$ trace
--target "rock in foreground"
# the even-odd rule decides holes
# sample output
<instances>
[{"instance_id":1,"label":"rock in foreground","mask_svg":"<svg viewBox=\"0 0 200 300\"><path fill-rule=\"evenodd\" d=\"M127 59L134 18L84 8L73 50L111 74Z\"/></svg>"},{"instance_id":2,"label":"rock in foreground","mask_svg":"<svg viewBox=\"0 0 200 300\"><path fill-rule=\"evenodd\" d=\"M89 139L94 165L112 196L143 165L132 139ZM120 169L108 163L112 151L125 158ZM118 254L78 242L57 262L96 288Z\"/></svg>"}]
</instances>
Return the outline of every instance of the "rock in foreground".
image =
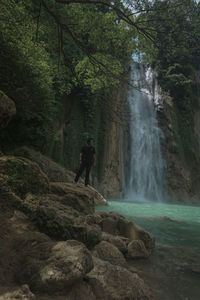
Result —
<instances>
[{"instance_id":1,"label":"rock in foreground","mask_svg":"<svg viewBox=\"0 0 200 300\"><path fill-rule=\"evenodd\" d=\"M131 258L146 258L150 255L149 254L142 240L135 240L131 242L130 242L128 246L128 256Z\"/></svg>"},{"instance_id":2,"label":"rock in foreground","mask_svg":"<svg viewBox=\"0 0 200 300\"><path fill-rule=\"evenodd\" d=\"M90 253L86 247L82 243L72 240L64 242L59 242L52 247L50 256L46 262L45 266L39 271L39 275L40 281L38 284L43 292L44 289L49 292L53 292L57 291L60 292L65 289L69 288L74 283L81 280L87 273L93 269L93 262L92 257Z\"/></svg>"},{"instance_id":3,"label":"rock in foreground","mask_svg":"<svg viewBox=\"0 0 200 300\"><path fill-rule=\"evenodd\" d=\"M138 243L143 246L143 251L146 255L150 255L155 243L155 239L152 235L126 219L118 213L95 212L94 208L96 201L102 201L101 195L94 189L75 184L71 182L49 182L48 175L43 172L38 164L26 158L11 156L2 156L0 160L0 206L2 215L0 219L4 226L0 226L0 254L5 258L9 256L12 262L6 272L1 267L5 268L4 259L0 260L0 275L7 274L3 284L11 285L14 281L16 286L29 285L31 295L16 294L19 299L30 299L34 297L32 291L37 299L72 300L80 299L85 300L134 300L153 299L150 289L137 274L131 272L126 260L131 254L135 248L134 243ZM131 255L135 259L139 255Z\"/></svg>"},{"instance_id":4,"label":"rock in foreground","mask_svg":"<svg viewBox=\"0 0 200 300\"><path fill-rule=\"evenodd\" d=\"M124 268L118 266L114 266L109 263L99 259L95 258L94 261L94 268L87 276L89 283L92 287L92 291L98 300L131 300L135 299L140 300L146 299L147 300L154 299L154 298L150 289L138 275L130 272Z\"/></svg>"},{"instance_id":5,"label":"rock in foreground","mask_svg":"<svg viewBox=\"0 0 200 300\"><path fill-rule=\"evenodd\" d=\"M37 164L25 158L20 158L12 156L2 156L0 159L0 187L6 187L20 197L24 198L27 193L41 194L42 193L48 193L49 189L49 181L47 177L41 170Z\"/></svg>"},{"instance_id":6,"label":"rock in foreground","mask_svg":"<svg viewBox=\"0 0 200 300\"><path fill-rule=\"evenodd\" d=\"M119 252L118 248L113 245L112 244L105 241L103 241L96 245L93 251L93 256L94 256L105 261L107 261L112 264L124 267L126 267L126 261L124 257L120 251Z\"/></svg>"}]
</instances>

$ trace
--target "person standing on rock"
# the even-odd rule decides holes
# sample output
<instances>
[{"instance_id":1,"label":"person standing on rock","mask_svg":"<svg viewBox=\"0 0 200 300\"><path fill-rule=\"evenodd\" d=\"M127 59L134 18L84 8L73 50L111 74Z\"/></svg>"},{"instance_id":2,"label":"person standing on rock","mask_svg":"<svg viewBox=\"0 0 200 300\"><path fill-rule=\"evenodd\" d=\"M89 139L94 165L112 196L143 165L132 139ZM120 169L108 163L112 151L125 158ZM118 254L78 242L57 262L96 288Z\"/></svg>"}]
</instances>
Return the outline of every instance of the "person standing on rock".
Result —
<instances>
[{"instance_id":1,"label":"person standing on rock","mask_svg":"<svg viewBox=\"0 0 200 300\"><path fill-rule=\"evenodd\" d=\"M85 185L86 187L89 183L89 176L92 165L96 166L95 148L93 147L94 141L94 139L92 138L88 138L87 142L87 146L85 146L81 149L80 156L80 167L76 175L75 180L74 178L75 183L77 183L84 170L86 169L85 180Z\"/></svg>"}]
</instances>

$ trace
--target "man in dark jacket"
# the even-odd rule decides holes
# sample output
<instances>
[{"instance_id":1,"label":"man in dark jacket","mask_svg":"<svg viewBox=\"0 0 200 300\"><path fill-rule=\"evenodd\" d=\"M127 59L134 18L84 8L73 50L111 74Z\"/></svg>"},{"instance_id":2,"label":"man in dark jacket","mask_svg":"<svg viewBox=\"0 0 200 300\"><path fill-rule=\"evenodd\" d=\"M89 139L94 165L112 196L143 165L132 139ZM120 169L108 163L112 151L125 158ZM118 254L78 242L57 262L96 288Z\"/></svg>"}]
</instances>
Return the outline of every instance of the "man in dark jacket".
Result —
<instances>
[{"instance_id":1,"label":"man in dark jacket","mask_svg":"<svg viewBox=\"0 0 200 300\"><path fill-rule=\"evenodd\" d=\"M93 146L94 141L93 138L89 138L87 141L87 146L85 146L81 149L80 156L80 167L78 172L77 173L74 181L77 183L84 170L86 169L85 181L85 185L86 187L89 183L89 176L92 165L96 163L95 153L95 149Z\"/></svg>"}]
</instances>

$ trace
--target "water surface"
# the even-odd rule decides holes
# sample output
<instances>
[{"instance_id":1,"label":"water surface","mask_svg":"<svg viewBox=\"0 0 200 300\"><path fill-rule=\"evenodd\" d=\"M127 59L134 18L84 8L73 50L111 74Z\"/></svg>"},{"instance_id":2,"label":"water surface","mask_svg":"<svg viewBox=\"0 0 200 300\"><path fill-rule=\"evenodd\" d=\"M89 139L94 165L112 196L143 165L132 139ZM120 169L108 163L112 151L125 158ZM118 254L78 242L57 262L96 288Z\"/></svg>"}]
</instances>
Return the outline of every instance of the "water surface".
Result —
<instances>
[{"instance_id":1,"label":"water surface","mask_svg":"<svg viewBox=\"0 0 200 300\"><path fill-rule=\"evenodd\" d=\"M200 207L183 205L177 205L157 203L135 203L123 201L118 201L108 201L108 206L95 208L98 210L102 210L107 212L114 211L119 213L123 215L128 219L134 222L155 235L157 242L163 244L167 245L186 246L194 248L200 248Z\"/></svg>"}]
</instances>

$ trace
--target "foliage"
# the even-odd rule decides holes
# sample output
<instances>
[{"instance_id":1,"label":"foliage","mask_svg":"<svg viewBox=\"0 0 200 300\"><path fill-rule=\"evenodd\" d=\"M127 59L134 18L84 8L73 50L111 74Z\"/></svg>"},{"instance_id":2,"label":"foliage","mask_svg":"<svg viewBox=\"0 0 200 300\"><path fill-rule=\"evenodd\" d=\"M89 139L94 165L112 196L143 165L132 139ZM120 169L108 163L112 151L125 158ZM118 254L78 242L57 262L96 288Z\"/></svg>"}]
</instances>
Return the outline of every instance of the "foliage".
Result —
<instances>
[{"instance_id":1,"label":"foliage","mask_svg":"<svg viewBox=\"0 0 200 300\"><path fill-rule=\"evenodd\" d=\"M14 1L8 1L2 0L0 4L0 41L1 45L0 52L0 79L1 89L11 98L15 101L17 109L17 116L10 126L8 130L1 138L4 142L4 146L10 142L15 145L19 144L23 141L33 146L40 148L48 135L54 114L54 92L51 87L53 82L52 70L49 64L50 58L43 44L39 44L34 42L35 34L35 25L34 21L27 12L24 6L24 2L20 0L18 4ZM16 135L16 130L21 133Z\"/></svg>"},{"instance_id":2,"label":"foliage","mask_svg":"<svg viewBox=\"0 0 200 300\"><path fill-rule=\"evenodd\" d=\"M145 60L153 65L158 72L160 84L164 90L168 91L174 101L175 117L174 118L176 126L176 136L182 158L191 164L191 163L199 160L198 153L198 148L197 141L194 135L194 111L197 100L196 73L199 67L200 59L200 52L199 48L200 36L200 4L193 0L156 0L152 2L152 9L150 13L145 13L139 18L148 24L154 32L155 45L153 46L148 43L143 39L139 39L138 46ZM159 14L155 13L159 10Z\"/></svg>"},{"instance_id":3,"label":"foliage","mask_svg":"<svg viewBox=\"0 0 200 300\"><path fill-rule=\"evenodd\" d=\"M67 5L61 4L56 4L57 1L52 1L47 5L47 1L42 1L45 11L47 12L46 17L52 18L57 25L60 31L60 48L61 52L65 58L65 62L68 68L72 71L74 78L74 84L88 86L94 91L98 90L106 86L112 87L114 84L116 87L125 70L124 66L125 61L130 60L135 44L133 37L136 35L136 32L122 20L120 20L117 14L114 10L106 8L101 5L81 4L73 4L73 2Z\"/></svg>"},{"instance_id":4,"label":"foliage","mask_svg":"<svg viewBox=\"0 0 200 300\"><path fill-rule=\"evenodd\" d=\"M17 114L14 120L0 134L2 145L5 151L25 144L33 147L52 157L69 168L75 170L80 149L88 136L92 136L96 139L97 157L97 174L101 178L103 167L102 163L107 143L107 129L109 125L110 95L113 89L119 88L121 82L127 75L132 54L136 53L141 60L152 64L158 72L161 85L166 90L174 97L177 108L180 113L179 124L180 130L186 132L185 137L182 133L182 140L191 133L192 127L193 109L195 101L195 70L200 61L199 43L200 39L200 31L199 4L192 0L164 0L106 1L83 1L39 0L0 0L0 89L16 102ZM190 152L188 144L186 151Z\"/></svg>"},{"instance_id":5,"label":"foliage","mask_svg":"<svg viewBox=\"0 0 200 300\"><path fill-rule=\"evenodd\" d=\"M101 87L103 89L110 87L115 87L120 84L120 78L118 75L123 72L123 68L119 61L112 58L112 55L98 54L93 56L98 63L94 64L91 64L88 57L86 57L76 65L76 71L78 75L79 80L83 81L86 86L90 86L92 90L92 92L98 91ZM111 76L111 80L109 80L110 78Z\"/></svg>"},{"instance_id":6,"label":"foliage","mask_svg":"<svg viewBox=\"0 0 200 300\"><path fill-rule=\"evenodd\" d=\"M129 61L134 45L132 37L134 30L130 30L123 20L119 22L116 12L98 5L97 6L74 4L68 6L57 4L54 0L48 1L49 9L58 16L62 23L68 25L73 32L73 37L65 32L62 28L43 7L40 7L40 1L22 0L2 0L0 4L0 74L1 90L16 102L17 116L1 134L1 138L4 150L9 149L11 144L15 146L26 144L46 153L53 141L57 139L55 135L57 128L53 128L54 120L60 118L60 113L63 109L63 101L76 87L89 88L93 92L109 87L115 87L119 85L120 77L125 70L125 61ZM61 150L56 155L60 156Z\"/></svg>"},{"instance_id":7,"label":"foliage","mask_svg":"<svg viewBox=\"0 0 200 300\"><path fill-rule=\"evenodd\" d=\"M107 141L106 134L108 123L109 98L105 94L106 89L110 95L110 90L119 86L122 77L127 72L126 67L131 57L135 44L136 29L127 24L119 15L117 11L101 5L77 4L63 5L54 0L45 1L17 0L1 0L0 5L0 89L16 102L17 114L8 127L0 133L3 151L26 144L51 156L58 162L73 170L77 168L80 149L88 136L93 136L96 142L97 160L96 174L100 177L103 172L103 160ZM125 13L131 12L119 0L114 3L118 9L123 9ZM39 4L43 2L47 3L49 11ZM66 25L69 30L65 31Z\"/></svg>"},{"instance_id":8,"label":"foliage","mask_svg":"<svg viewBox=\"0 0 200 300\"><path fill-rule=\"evenodd\" d=\"M163 85L166 89L170 89L170 86L186 86L193 81L194 70L200 61L200 54L199 47L200 35L199 31L200 27L199 12L199 4L192 0L167 0L163 1L157 0L152 3L152 11L149 13L139 17L150 26L154 33L155 46L153 47L147 43L142 38L139 42L139 48L143 53L145 58L157 68ZM155 13L159 10L159 14Z\"/></svg>"}]
</instances>

